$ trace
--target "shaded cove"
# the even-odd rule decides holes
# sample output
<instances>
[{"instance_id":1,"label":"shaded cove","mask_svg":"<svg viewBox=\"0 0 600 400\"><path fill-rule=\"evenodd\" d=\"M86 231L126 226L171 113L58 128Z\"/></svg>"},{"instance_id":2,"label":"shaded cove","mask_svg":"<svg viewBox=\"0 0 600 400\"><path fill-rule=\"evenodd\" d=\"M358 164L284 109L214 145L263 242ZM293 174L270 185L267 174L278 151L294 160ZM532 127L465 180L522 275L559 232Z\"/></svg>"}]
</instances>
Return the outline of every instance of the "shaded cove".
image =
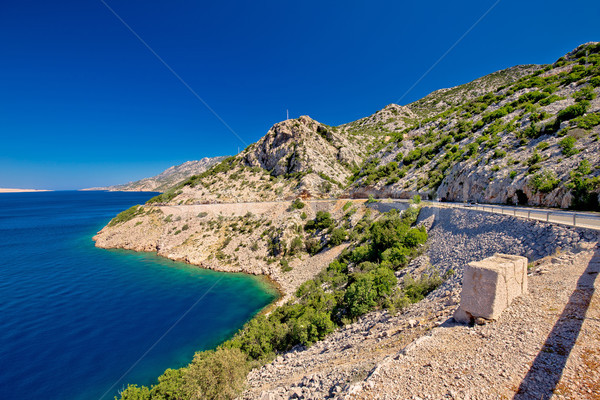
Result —
<instances>
[{"instance_id":1,"label":"shaded cove","mask_svg":"<svg viewBox=\"0 0 600 400\"><path fill-rule=\"evenodd\" d=\"M247 321L277 297L277 291L261 278L247 275L215 272L158 257L153 254L95 248L91 237L117 213L133 205L143 203L155 193L127 192L66 192L16 193L0 194L0 365L0 399L111 399L128 383L150 385L168 368L178 368L190 362L195 351L212 348L230 337Z\"/></svg>"}]
</instances>

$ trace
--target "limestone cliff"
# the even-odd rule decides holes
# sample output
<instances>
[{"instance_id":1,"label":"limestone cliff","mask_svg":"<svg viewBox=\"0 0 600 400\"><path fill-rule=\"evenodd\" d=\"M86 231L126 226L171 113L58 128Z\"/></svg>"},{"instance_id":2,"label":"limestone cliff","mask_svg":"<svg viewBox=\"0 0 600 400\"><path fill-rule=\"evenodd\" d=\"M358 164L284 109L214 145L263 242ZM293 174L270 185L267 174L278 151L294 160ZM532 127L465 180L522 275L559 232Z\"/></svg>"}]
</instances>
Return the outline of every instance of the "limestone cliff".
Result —
<instances>
[{"instance_id":1,"label":"limestone cliff","mask_svg":"<svg viewBox=\"0 0 600 400\"><path fill-rule=\"evenodd\" d=\"M382 128L395 139L367 158L345 194L360 198L370 194L380 197L406 198L418 193L425 197L459 201L537 205L568 208L598 209L600 185L600 100L600 44L590 43L579 47L551 65L513 68L458 87L436 92L407 107L424 116L406 130L393 129L394 117L390 117Z\"/></svg>"}]
</instances>

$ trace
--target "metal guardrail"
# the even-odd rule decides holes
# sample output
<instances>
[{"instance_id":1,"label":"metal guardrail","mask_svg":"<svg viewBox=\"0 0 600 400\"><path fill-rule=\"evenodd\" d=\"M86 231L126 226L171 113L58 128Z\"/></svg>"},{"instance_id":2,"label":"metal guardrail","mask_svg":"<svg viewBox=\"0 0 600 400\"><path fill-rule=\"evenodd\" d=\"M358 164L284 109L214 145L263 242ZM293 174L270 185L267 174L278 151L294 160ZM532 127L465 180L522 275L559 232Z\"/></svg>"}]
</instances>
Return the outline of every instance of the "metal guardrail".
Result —
<instances>
[{"instance_id":1,"label":"metal guardrail","mask_svg":"<svg viewBox=\"0 0 600 400\"><path fill-rule=\"evenodd\" d=\"M489 205L473 204L446 203L424 201L426 204L437 207L454 208L459 208L493 213L552 223L554 223L576 227L596 230L600 230L600 215L596 215L588 213L537 209L516 207Z\"/></svg>"}]
</instances>

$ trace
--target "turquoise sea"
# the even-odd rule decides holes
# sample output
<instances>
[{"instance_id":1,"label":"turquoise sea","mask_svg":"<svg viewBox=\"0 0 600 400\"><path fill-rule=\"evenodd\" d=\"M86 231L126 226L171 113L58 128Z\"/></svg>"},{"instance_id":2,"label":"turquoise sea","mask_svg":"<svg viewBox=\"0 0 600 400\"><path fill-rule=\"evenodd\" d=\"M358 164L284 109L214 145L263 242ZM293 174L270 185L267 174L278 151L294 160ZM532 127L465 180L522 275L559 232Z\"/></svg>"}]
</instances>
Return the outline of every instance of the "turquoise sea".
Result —
<instances>
[{"instance_id":1,"label":"turquoise sea","mask_svg":"<svg viewBox=\"0 0 600 400\"><path fill-rule=\"evenodd\" d=\"M19 193L0 194L0 399L58 399L65 400L112 399L127 383L150 384L166 369L183 366L191 360L195 351L214 347L231 336L247 321L277 297L276 291L262 279L248 275L219 273L160 258L153 254L95 248L91 237L120 211L136 204L144 203L154 193L86 192L61 192Z\"/></svg>"}]
</instances>

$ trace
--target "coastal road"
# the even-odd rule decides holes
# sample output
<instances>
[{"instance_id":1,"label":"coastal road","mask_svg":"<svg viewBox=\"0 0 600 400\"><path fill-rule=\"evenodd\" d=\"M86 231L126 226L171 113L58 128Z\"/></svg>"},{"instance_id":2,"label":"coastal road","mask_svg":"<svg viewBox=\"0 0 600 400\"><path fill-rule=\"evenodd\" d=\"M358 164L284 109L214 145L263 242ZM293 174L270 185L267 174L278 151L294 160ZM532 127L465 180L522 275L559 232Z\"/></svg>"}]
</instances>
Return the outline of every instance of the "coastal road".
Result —
<instances>
[{"instance_id":1,"label":"coastal road","mask_svg":"<svg viewBox=\"0 0 600 400\"><path fill-rule=\"evenodd\" d=\"M583 228L596 230L600 230L600 213L584 212L567 211L552 209L546 209L526 207L517 207L496 205L484 204L478 204L443 202L426 201L422 201L429 206L447 208L459 208L478 211L512 216L522 218ZM392 200L392 201L405 203L410 200Z\"/></svg>"},{"instance_id":2,"label":"coastal road","mask_svg":"<svg viewBox=\"0 0 600 400\"><path fill-rule=\"evenodd\" d=\"M458 208L483 212L506 215L522 218L583 228L596 230L600 230L600 213L573 211L568 211L556 209L548 209L528 207L520 207L486 204L478 204L447 202L427 201L422 201L422 203L432 207L451 208ZM216 205L228 206L238 208L243 208L244 212L255 209L257 211L265 206L281 203L289 203L291 200L276 200L278 201L224 203L166 206L162 206L166 210L182 210L189 207L198 207ZM397 203L403 204L401 208L405 208L410 201L407 199L379 199L373 204L374 208L380 209L384 212L391 208L396 208L391 205ZM343 198L337 199L333 198L331 199L317 199L303 200L307 203L319 203L337 201L358 201L367 199L357 199ZM380 206L375 206L375 204L380 204Z\"/></svg>"}]
</instances>

